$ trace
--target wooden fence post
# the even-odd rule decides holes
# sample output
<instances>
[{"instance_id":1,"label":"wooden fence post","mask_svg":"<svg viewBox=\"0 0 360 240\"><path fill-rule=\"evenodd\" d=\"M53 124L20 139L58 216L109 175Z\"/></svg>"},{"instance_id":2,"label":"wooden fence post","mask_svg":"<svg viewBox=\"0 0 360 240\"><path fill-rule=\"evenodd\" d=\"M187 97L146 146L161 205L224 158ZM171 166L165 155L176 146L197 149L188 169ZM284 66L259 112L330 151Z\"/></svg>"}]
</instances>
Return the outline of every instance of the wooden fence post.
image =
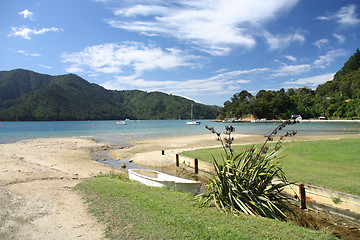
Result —
<instances>
[{"instance_id":1,"label":"wooden fence post","mask_svg":"<svg viewBox=\"0 0 360 240\"><path fill-rule=\"evenodd\" d=\"M179 154L176 154L176 167L179 167Z\"/></svg>"},{"instance_id":2,"label":"wooden fence post","mask_svg":"<svg viewBox=\"0 0 360 240\"><path fill-rule=\"evenodd\" d=\"M300 201L300 208L302 209L306 209L306 195L305 190L304 183L300 183L299 185Z\"/></svg>"},{"instance_id":3,"label":"wooden fence post","mask_svg":"<svg viewBox=\"0 0 360 240\"><path fill-rule=\"evenodd\" d=\"M195 174L198 174L198 159L195 159L194 162Z\"/></svg>"}]
</instances>

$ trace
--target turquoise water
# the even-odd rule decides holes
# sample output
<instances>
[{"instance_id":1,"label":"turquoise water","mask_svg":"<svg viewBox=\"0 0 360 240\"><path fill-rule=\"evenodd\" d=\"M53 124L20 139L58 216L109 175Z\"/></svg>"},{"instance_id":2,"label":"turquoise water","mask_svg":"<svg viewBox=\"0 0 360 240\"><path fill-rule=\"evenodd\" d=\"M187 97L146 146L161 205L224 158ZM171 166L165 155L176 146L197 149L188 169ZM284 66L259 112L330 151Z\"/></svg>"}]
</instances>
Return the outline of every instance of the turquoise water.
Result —
<instances>
[{"instance_id":1,"label":"turquoise water","mask_svg":"<svg viewBox=\"0 0 360 240\"><path fill-rule=\"evenodd\" d=\"M0 144L8 143L37 138L69 137L92 138L102 142L112 143L120 145L126 145L129 141L148 138L193 135L209 133L209 131L205 129L205 125L213 126L218 132L224 132L224 125L229 125L229 123L220 123L209 120L201 120L201 125L187 125L185 120L137 120L135 121L127 121L127 125L122 125L118 124L114 121L60 121L38 122L0 122ZM316 135L339 134L360 134L360 123L332 123L323 122L319 123L300 123L295 125L287 126L285 131L297 130L299 135ZM267 135L277 126L273 123L236 123L232 125L237 133L263 135Z\"/></svg>"}]
</instances>

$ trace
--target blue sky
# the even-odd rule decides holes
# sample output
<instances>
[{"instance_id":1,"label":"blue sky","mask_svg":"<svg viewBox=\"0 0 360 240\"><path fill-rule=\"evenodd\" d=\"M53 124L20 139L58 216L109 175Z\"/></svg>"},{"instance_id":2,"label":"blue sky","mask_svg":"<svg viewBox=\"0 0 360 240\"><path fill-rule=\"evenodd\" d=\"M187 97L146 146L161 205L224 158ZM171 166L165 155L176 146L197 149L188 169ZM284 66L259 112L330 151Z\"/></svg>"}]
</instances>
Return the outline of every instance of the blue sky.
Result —
<instances>
[{"instance_id":1,"label":"blue sky","mask_svg":"<svg viewBox=\"0 0 360 240\"><path fill-rule=\"evenodd\" d=\"M223 106L224 102L240 91L246 90L255 95L260 89L271 90L306 87L315 89L318 85L330 80L360 45L360 2L355 0L230 0L226 1L206 0L150 0L0 0L0 70L9 70L22 68L46 74L55 75L74 73L90 82L98 84L108 89L127 90L138 89L146 91L158 91L181 96L206 104Z\"/></svg>"}]
</instances>

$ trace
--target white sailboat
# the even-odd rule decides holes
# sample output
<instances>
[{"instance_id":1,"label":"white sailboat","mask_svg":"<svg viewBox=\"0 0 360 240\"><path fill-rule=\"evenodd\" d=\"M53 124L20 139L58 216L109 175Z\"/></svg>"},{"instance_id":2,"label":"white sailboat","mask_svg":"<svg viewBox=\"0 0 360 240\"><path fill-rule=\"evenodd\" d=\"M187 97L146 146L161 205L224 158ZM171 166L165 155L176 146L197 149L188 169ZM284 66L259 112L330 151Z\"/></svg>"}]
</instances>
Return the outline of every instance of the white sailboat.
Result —
<instances>
[{"instance_id":1,"label":"white sailboat","mask_svg":"<svg viewBox=\"0 0 360 240\"><path fill-rule=\"evenodd\" d=\"M191 121L189 121L188 120L187 125L200 125L200 123L202 122L193 120L193 103L191 106Z\"/></svg>"}]
</instances>

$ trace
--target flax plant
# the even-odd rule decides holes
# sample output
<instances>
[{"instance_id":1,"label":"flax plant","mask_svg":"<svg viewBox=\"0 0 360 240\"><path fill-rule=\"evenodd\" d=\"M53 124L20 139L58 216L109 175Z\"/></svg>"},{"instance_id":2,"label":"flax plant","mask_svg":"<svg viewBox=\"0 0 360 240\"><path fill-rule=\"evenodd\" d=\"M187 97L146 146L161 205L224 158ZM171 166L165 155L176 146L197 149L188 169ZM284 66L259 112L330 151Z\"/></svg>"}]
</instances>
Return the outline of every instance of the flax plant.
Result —
<instances>
[{"instance_id":1,"label":"flax plant","mask_svg":"<svg viewBox=\"0 0 360 240\"><path fill-rule=\"evenodd\" d=\"M219 209L228 212L286 220L286 216L282 210L287 209L286 204L287 198L280 193L288 183L280 165L280 161L276 160L281 148L281 141L286 137L295 135L296 131L288 132L280 137L274 148L270 149L267 145L268 141L273 141L273 136L288 125L296 123L295 121L286 121L280 125L268 136L260 149L256 149L254 146L236 155L234 155L231 145L234 139L230 135L236 129L226 126L225 138L221 138L221 134L215 131L213 127L205 127L217 136L217 140L221 142L225 152L225 157L223 156L221 165L213 156L215 172L208 186L207 192L199 196L199 201L202 206L213 204Z\"/></svg>"}]
</instances>

